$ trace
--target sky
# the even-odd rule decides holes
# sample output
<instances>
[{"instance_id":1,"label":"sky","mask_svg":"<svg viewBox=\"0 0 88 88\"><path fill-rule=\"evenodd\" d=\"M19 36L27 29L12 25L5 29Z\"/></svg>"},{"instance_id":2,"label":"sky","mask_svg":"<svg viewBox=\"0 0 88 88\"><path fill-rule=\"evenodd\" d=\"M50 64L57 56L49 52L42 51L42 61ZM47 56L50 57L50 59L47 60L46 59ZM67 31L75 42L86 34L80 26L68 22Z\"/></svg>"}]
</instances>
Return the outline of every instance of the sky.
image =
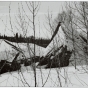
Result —
<instances>
[{"instance_id":1,"label":"sky","mask_svg":"<svg viewBox=\"0 0 88 88\"><path fill-rule=\"evenodd\" d=\"M19 12L18 9L18 3L20 8L21 1L17 2L19 1L12 1L14 2L10 1L12 2L6 1L0 1L0 26L1 24L0 29L0 34L2 35L6 34L5 35L9 36L13 36L13 32L14 34L18 32L18 33L23 35L25 32L21 30L18 24L17 25L17 21L15 17L18 17ZM49 25L47 25L47 21L46 17L48 14L48 10L51 14L52 12L52 17L53 21L57 16L59 12L60 14L62 11L62 6L64 9L65 7L64 8L65 3L66 2L54 1L41 1L40 3L40 7L38 11L38 13L35 19L35 23L36 37L50 38L51 36L49 32L48 32L46 28L49 28ZM22 2L23 7L26 13L30 18L30 20L32 16L29 11L27 7L27 6L26 2ZM32 36L33 34L33 29L32 29L29 27L28 26L27 36ZM28 25L32 26L32 24L30 24ZM29 20L27 19L26 19L27 21ZM9 13L10 10L10 15ZM10 5L10 9L9 7ZM10 20L11 18L11 22ZM22 11L21 12L22 14Z\"/></svg>"}]
</instances>

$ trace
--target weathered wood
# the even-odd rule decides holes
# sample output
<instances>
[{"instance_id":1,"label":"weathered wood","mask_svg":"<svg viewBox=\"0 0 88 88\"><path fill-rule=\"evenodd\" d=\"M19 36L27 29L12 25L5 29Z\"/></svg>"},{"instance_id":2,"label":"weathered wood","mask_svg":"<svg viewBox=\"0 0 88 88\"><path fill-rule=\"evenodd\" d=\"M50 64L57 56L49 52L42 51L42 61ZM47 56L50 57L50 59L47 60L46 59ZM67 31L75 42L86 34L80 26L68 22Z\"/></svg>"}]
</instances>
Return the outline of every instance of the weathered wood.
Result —
<instances>
[{"instance_id":1,"label":"weathered wood","mask_svg":"<svg viewBox=\"0 0 88 88\"><path fill-rule=\"evenodd\" d=\"M15 57L12 62L12 63L17 60L17 56L18 57L20 53L17 53Z\"/></svg>"},{"instance_id":2,"label":"weathered wood","mask_svg":"<svg viewBox=\"0 0 88 88\"><path fill-rule=\"evenodd\" d=\"M5 60L1 60L0 65L0 74L2 74L8 72L19 70L21 67L20 63L19 63L16 61L18 56L19 56L19 54L18 52L12 62L9 62Z\"/></svg>"},{"instance_id":3,"label":"weathered wood","mask_svg":"<svg viewBox=\"0 0 88 88\"><path fill-rule=\"evenodd\" d=\"M38 65L39 66L46 65L45 69L46 68L53 68L60 67L64 67L69 65L69 60L71 56L72 52L73 51L68 51L67 48L67 46L63 47L61 47L61 53L60 51L59 53L60 48L58 51L57 49L58 54L54 53L57 54L53 56L52 52L51 54L48 55L50 56L42 57L42 61L41 59ZM51 60L52 55L53 57Z\"/></svg>"},{"instance_id":4,"label":"weathered wood","mask_svg":"<svg viewBox=\"0 0 88 88\"><path fill-rule=\"evenodd\" d=\"M2 74L10 71L10 69L11 63L5 60L1 60L0 65L0 74Z\"/></svg>"}]
</instances>

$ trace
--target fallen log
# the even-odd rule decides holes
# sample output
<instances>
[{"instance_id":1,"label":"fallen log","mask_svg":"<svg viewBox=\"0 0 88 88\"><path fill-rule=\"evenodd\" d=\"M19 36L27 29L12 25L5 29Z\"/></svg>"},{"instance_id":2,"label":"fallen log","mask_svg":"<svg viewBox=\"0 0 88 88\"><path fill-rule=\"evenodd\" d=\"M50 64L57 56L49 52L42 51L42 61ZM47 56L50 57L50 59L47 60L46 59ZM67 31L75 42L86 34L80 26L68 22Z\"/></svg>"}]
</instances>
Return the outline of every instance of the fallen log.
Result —
<instances>
[{"instance_id":1,"label":"fallen log","mask_svg":"<svg viewBox=\"0 0 88 88\"><path fill-rule=\"evenodd\" d=\"M46 65L45 69L46 68L53 68L60 67L64 67L69 65L69 60L71 56L72 52L73 51L68 51L67 48L67 46L63 47L62 45L58 50L54 51L55 53L55 55L52 54L53 52L44 57L42 57L42 61L41 59L39 63L37 66L41 66ZM59 51L60 51L60 52L59 53Z\"/></svg>"},{"instance_id":2,"label":"fallen log","mask_svg":"<svg viewBox=\"0 0 88 88\"><path fill-rule=\"evenodd\" d=\"M21 65L16 61L18 56L19 56L19 54L18 52L12 62L9 62L5 60L1 60L0 65L0 74L6 73L7 72L16 71L20 69L21 67Z\"/></svg>"}]
</instances>

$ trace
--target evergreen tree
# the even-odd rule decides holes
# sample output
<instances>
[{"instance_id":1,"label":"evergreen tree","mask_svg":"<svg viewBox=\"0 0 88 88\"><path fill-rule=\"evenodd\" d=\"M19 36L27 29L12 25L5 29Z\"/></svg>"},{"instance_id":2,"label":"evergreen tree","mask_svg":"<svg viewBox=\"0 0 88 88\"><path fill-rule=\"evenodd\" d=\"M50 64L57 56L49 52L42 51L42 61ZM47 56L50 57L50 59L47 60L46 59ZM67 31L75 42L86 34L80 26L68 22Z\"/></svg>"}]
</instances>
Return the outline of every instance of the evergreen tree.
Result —
<instances>
[{"instance_id":1,"label":"evergreen tree","mask_svg":"<svg viewBox=\"0 0 88 88\"><path fill-rule=\"evenodd\" d=\"M18 39L18 33L16 33L16 39Z\"/></svg>"}]
</instances>

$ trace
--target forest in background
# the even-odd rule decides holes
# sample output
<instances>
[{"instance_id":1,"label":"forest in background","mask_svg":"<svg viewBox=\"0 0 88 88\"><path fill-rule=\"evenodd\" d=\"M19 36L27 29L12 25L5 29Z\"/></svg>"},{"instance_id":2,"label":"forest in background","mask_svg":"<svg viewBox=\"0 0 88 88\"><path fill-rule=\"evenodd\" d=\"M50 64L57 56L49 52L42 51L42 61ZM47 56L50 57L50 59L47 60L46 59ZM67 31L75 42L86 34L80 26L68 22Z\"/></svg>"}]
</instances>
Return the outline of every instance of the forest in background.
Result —
<instances>
[{"instance_id":1,"label":"forest in background","mask_svg":"<svg viewBox=\"0 0 88 88\"><path fill-rule=\"evenodd\" d=\"M16 35L14 37L3 35L5 36L1 36L0 34L0 39L4 39L10 41L10 42L19 43L34 43L32 44L36 43L35 44L40 46L43 47L47 47L48 43L49 45L50 39L39 38L35 38L35 40L33 36L27 37L23 37L20 35L19 37L17 32Z\"/></svg>"}]
</instances>

